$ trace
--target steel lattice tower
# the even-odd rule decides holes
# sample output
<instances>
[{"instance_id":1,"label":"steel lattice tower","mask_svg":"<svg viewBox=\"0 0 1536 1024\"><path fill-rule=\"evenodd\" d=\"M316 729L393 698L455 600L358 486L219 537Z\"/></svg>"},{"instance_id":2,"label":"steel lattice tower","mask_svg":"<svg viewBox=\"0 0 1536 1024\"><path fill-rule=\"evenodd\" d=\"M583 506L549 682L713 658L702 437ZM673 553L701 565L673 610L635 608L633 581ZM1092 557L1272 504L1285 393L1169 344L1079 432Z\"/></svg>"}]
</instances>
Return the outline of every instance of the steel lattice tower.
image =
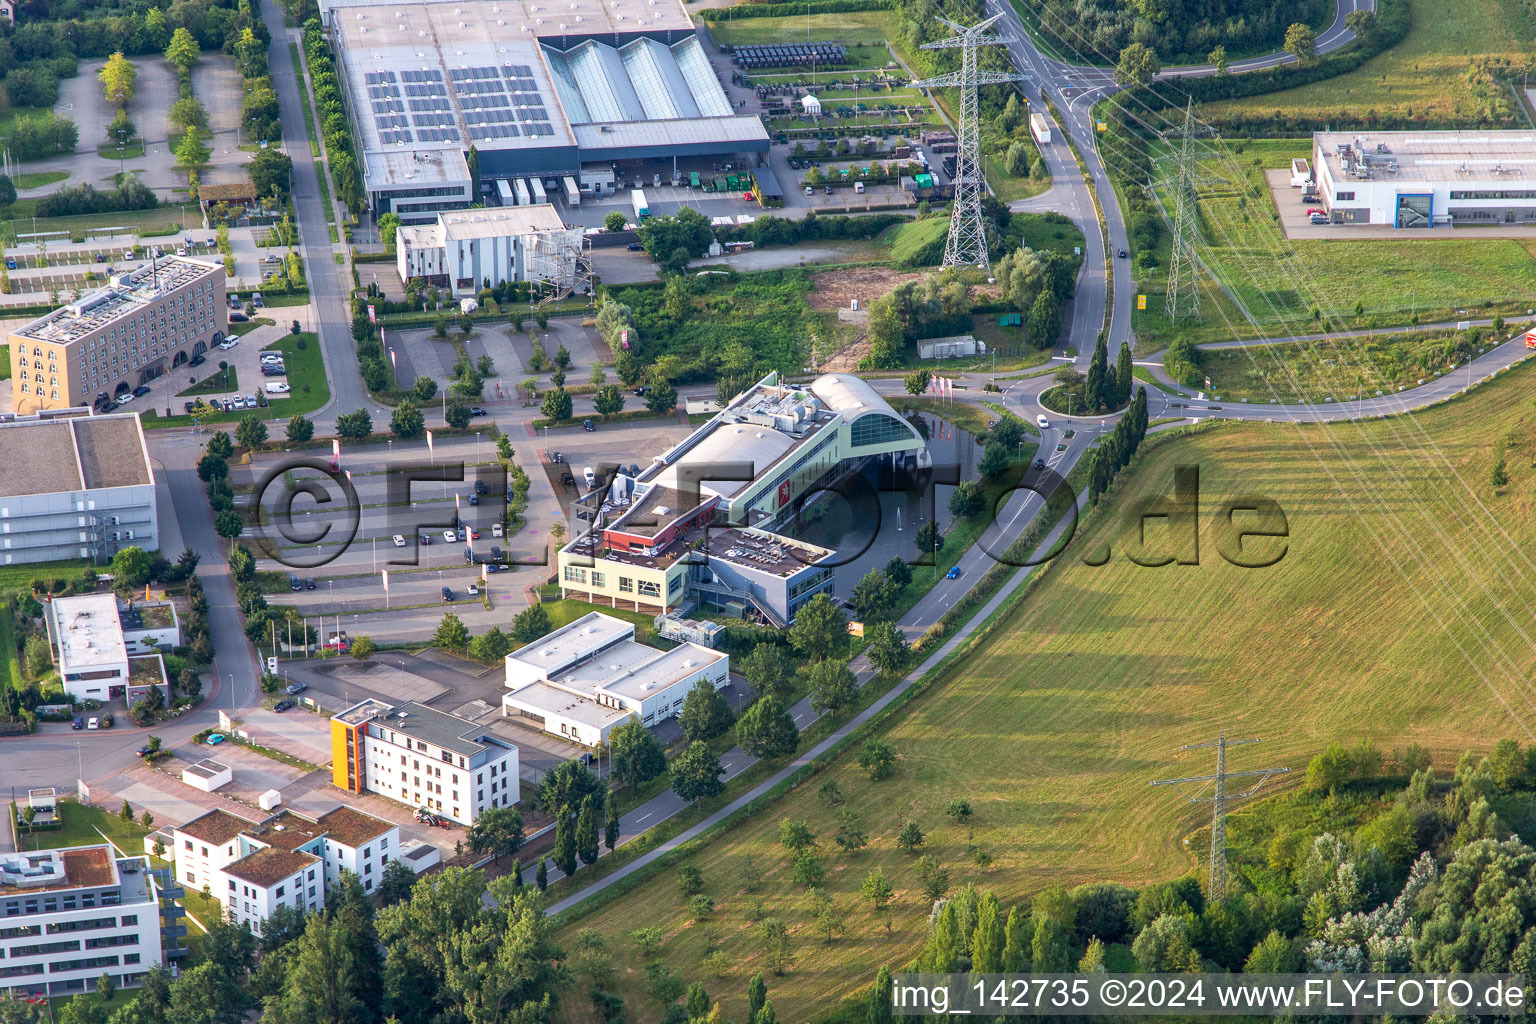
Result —
<instances>
[{"instance_id":1,"label":"steel lattice tower","mask_svg":"<svg viewBox=\"0 0 1536 1024\"><path fill-rule=\"evenodd\" d=\"M917 81L912 84L923 89L958 87L962 91L958 121L956 167L950 224L942 266L974 266L986 269L990 266L980 201L986 187L981 170L979 148L979 110L977 89L981 85L1020 81L1024 76L1015 72L984 71L977 68L977 51L982 46L1007 45L1016 39L986 34L987 30L1003 16L999 14L968 27L941 17L937 19L956 33L952 37L922 45L924 49L962 49L962 67L960 71Z\"/></svg>"},{"instance_id":2,"label":"steel lattice tower","mask_svg":"<svg viewBox=\"0 0 1536 1024\"><path fill-rule=\"evenodd\" d=\"M1200 272L1196 248L1198 241L1197 203L1198 199L1197 152L1193 143L1196 136L1210 133L1210 129L1197 123L1193 117L1191 100L1181 127L1164 132L1164 136L1179 139L1172 185L1175 196L1172 248L1165 300L1165 308L1172 324L1190 318L1201 321L1199 279Z\"/></svg>"},{"instance_id":3,"label":"steel lattice tower","mask_svg":"<svg viewBox=\"0 0 1536 1024\"><path fill-rule=\"evenodd\" d=\"M1183 746L1183 750L1215 748L1217 752L1217 772L1212 775L1154 781L1153 786L1173 786L1193 804L1210 800L1213 806L1212 835L1209 864L1208 900L1215 901L1224 898L1227 884L1225 828L1227 794L1226 783L1228 779L1257 777L1254 784L1235 798L1250 796L1270 777L1290 771L1288 767L1284 767L1234 772L1226 772L1226 751L1228 747L1261 742L1257 739L1229 740L1220 735L1216 740ZM1191 783L1214 784L1210 796L1203 795L1204 786L1194 794L1186 793L1179 787Z\"/></svg>"}]
</instances>

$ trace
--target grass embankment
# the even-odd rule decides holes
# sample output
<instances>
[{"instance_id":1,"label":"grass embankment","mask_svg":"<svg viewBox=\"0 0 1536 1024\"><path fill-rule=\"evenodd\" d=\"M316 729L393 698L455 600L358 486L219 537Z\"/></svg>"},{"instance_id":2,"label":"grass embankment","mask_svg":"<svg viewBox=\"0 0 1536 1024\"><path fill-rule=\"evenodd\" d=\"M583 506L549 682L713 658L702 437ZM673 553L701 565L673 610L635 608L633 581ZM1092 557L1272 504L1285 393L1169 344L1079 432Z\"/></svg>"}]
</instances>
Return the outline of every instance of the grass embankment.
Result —
<instances>
[{"instance_id":1,"label":"grass embankment","mask_svg":"<svg viewBox=\"0 0 1536 1024\"><path fill-rule=\"evenodd\" d=\"M795 1020L823 1018L869 982L877 964L906 964L924 940L927 912L914 856L895 849L894 836L907 820L917 821L956 888L969 882L994 889L1006 905L1052 885L1111 879L1132 884L1173 877L1198 865L1181 839L1207 822L1208 809L1146 784L1155 778L1208 772L1211 762L1178 748L1216 735L1262 737L1265 746L1228 764L1232 771L1277 763L1298 771L1331 740L1369 737L1384 750L1416 741L1431 749L1441 765L1528 728L1524 600L1511 581L1531 574L1522 554L1536 538L1536 526L1516 512L1536 496L1536 412L1528 401L1534 370L1520 369L1463 399L1415 417L1335 427L1236 425L1155 447L1109 499L1117 510L1169 492L1175 464L1201 468L1201 565L1145 569L1125 559L1123 523L1091 520L1066 555L1049 567L966 660L895 716L882 731L899 758L892 778L871 783L853 762L859 745L779 801L691 854L717 910L706 925L689 922L671 870L566 926L599 928L623 965L617 983L635 1020L656 1020L629 932L653 924L666 935L661 957L686 981L703 980L729 1018L742 1019L747 977L765 968L753 908L787 923L796 962L787 977L766 976L777 1012ZM1257 492L1277 500L1289 516L1289 552L1270 569L1238 569L1218 556L1214 526L1223 499ZM776 837L781 818L805 819L818 836L828 891L845 917L844 933L825 946ZM846 856L832 843L838 809L817 796L827 780L835 782L869 834L869 848ZM858 894L863 878L877 866L896 890L890 929ZM1487 486L1493 445L1507 438L1513 482L1499 495ZM976 809L971 826L952 824L941 809L962 796ZM699 962L711 947L724 951L724 978L709 978ZM1107 542L1117 546L1109 564L1091 568L1080 557ZM750 890L740 876L748 855L763 878ZM571 1020L587 1020L587 1006L571 1000L565 1010ZM1484 639L1475 648L1458 642L1469 628ZM993 860L978 868L972 845Z\"/></svg>"},{"instance_id":2,"label":"grass embankment","mask_svg":"<svg viewBox=\"0 0 1536 1024\"><path fill-rule=\"evenodd\" d=\"M1345 337L1321 341L1232 349L1204 350L1199 367L1213 382L1209 392L1224 401L1346 403L1362 394L1369 399L1380 393L1390 394L1450 372L1464 372L1465 359L1450 353L1456 336L1448 332L1361 337Z\"/></svg>"},{"instance_id":3,"label":"grass embankment","mask_svg":"<svg viewBox=\"0 0 1536 1024\"><path fill-rule=\"evenodd\" d=\"M0 686L6 686L19 691L23 685L16 638L12 619L13 605L10 600L0 601Z\"/></svg>"},{"instance_id":4,"label":"grass embankment","mask_svg":"<svg viewBox=\"0 0 1536 1024\"><path fill-rule=\"evenodd\" d=\"M13 183L18 190L25 190L38 188L67 179L69 173L62 171L46 171L44 172L25 172L17 174L14 179Z\"/></svg>"},{"instance_id":5,"label":"grass embankment","mask_svg":"<svg viewBox=\"0 0 1536 1024\"><path fill-rule=\"evenodd\" d=\"M1536 302L1536 265L1530 240L1483 238L1466 231L1403 231L1400 237L1364 239L1287 239L1274 219L1274 204L1264 169L1288 167L1291 157L1311 155L1307 140L1248 140L1228 143L1199 163L1202 176L1226 181L1200 190L1201 258L1231 294L1208 281L1202 292L1203 324L1187 326L1183 332L1196 343L1243 337L1271 337L1321 332L1326 321L1347 327L1407 325L1416 314L1421 322L1456 320L1462 313L1521 312ZM1164 347L1174 334L1163 308L1168 242L1166 231L1155 272L1137 275L1149 309L1132 314L1142 353ZM1165 210L1173 211L1172 192L1159 192ZM1247 322L1238 303L1253 315L1257 328ZM1284 201L1297 201L1300 197L1287 190Z\"/></svg>"},{"instance_id":6,"label":"grass embankment","mask_svg":"<svg viewBox=\"0 0 1536 1024\"><path fill-rule=\"evenodd\" d=\"M1219 122L1235 115L1330 120L1336 125L1361 125L1361 115L1398 119L1411 118L1439 126L1451 124L1481 125L1494 118L1517 117L1513 98L1502 86L1481 71L1481 66L1504 60L1519 68L1526 60L1536 27L1520 0L1411 0L1412 26L1404 41L1348 74L1281 92L1205 105L1202 116Z\"/></svg>"}]
</instances>

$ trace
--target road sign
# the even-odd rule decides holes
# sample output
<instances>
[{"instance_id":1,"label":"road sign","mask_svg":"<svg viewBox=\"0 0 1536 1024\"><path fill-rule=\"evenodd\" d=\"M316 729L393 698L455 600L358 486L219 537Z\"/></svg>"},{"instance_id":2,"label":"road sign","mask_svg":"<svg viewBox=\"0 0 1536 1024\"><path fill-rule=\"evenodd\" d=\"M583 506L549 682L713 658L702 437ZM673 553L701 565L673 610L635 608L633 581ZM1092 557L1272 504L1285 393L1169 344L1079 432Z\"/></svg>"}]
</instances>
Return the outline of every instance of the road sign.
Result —
<instances>
[{"instance_id":1,"label":"road sign","mask_svg":"<svg viewBox=\"0 0 1536 1024\"><path fill-rule=\"evenodd\" d=\"M1137 299L1137 310L1145 310L1147 307L1145 294L1138 294Z\"/></svg>"},{"instance_id":2,"label":"road sign","mask_svg":"<svg viewBox=\"0 0 1536 1024\"><path fill-rule=\"evenodd\" d=\"M278 670L278 658L275 656L269 656L267 659L267 669L269 673L276 674Z\"/></svg>"},{"instance_id":3,"label":"road sign","mask_svg":"<svg viewBox=\"0 0 1536 1024\"><path fill-rule=\"evenodd\" d=\"M1107 122L1099 119L1096 123L1096 130L1100 132L1107 131Z\"/></svg>"}]
</instances>

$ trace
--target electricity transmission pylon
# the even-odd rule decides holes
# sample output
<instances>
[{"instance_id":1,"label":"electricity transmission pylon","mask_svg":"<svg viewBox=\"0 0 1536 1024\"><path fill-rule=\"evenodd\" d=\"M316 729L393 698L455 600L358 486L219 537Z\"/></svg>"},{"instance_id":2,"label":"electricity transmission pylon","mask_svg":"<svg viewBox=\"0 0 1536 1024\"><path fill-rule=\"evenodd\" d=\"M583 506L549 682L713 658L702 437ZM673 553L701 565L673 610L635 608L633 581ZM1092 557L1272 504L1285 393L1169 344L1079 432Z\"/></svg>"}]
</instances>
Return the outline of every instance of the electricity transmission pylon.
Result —
<instances>
[{"instance_id":1,"label":"electricity transmission pylon","mask_svg":"<svg viewBox=\"0 0 1536 1024\"><path fill-rule=\"evenodd\" d=\"M990 267L981 202L985 186L980 164L978 86L1023 80L1024 76L1012 71L978 70L977 51L981 46L1004 45L1017 41L1013 38L986 34L987 30L1003 16L999 14L968 27L942 17L937 19L951 29L956 35L922 45L924 49L962 49L962 70L914 82L914 86L928 88L958 87L962 91L958 121L956 167L950 224L942 266L974 266L986 269Z\"/></svg>"},{"instance_id":2,"label":"electricity transmission pylon","mask_svg":"<svg viewBox=\"0 0 1536 1024\"><path fill-rule=\"evenodd\" d=\"M1262 742L1258 739L1229 740L1220 735L1216 740L1183 746L1182 750L1215 748L1217 752L1217 771L1211 775L1153 781L1151 786L1172 786L1192 803L1211 802L1213 806L1213 821L1209 868L1208 898L1213 901L1224 898L1227 884L1225 829L1226 804L1228 799L1226 784L1229 779L1254 778L1253 786L1231 798L1238 799L1253 795L1271 776L1288 772L1289 767L1283 767L1233 772L1226 772L1226 751L1228 747ZM1203 784L1194 793L1185 792L1182 787L1197 783Z\"/></svg>"},{"instance_id":3,"label":"electricity transmission pylon","mask_svg":"<svg viewBox=\"0 0 1536 1024\"><path fill-rule=\"evenodd\" d=\"M1213 130L1195 121L1190 101L1182 126L1164 132L1162 137L1177 139L1178 145L1171 185L1175 200L1172 247L1165 301L1166 312L1171 322L1175 324L1190 318L1201 322L1199 282L1200 271L1196 250L1198 239L1198 196L1197 151L1192 142L1198 136L1213 134Z\"/></svg>"}]
</instances>

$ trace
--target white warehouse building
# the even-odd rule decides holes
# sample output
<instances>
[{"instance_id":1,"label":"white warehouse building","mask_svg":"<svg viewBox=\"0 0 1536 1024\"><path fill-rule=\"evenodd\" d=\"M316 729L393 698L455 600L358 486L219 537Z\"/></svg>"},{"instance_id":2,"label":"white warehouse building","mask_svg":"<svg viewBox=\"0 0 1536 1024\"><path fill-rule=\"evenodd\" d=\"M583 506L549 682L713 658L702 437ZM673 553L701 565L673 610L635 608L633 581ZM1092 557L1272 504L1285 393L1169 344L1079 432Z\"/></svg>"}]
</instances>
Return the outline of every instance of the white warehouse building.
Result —
<instances>
[{"instance_id":1,"label":"white warehouse building","mask_svg":"<svg viewBox=\"0 0 1536 1024\"><path fill-rule=\"evenodd\" d=\"M1536 225L1536 131L1441 131L1437 132L1315 133L1313 143L1314 185L1332 223L1418 228L1466 225Z\"/></svg>"},{"instance_id":2,"label":"white warehouse building","mask_svg":"<svg viewBox=\"0 0 1536 1024\"><path fill-rule=\"evenodd\" d=\"M506 656L506 693L503 698L503 716L527 718L548 732L590 747L606 741L612 730L634 715L648 726L678 714L688 693L699 680L706 680L717 690L728 685L730 660L726 654L689 642L667 652L636 643L634 624L599 612L593 612Z\"/></svg>"},{"instance_id":3,"label":"white warehouse building","mask_svg":"<svg viewBox=\"0 0 1536 1024\"><path fill-rule=\"evenodd\" d=\"M581 229L567 229L554 205L546 204L438 212L435 223L400 227L397 231L397 268L403 284L417 277L432 285L449 288L455 298L474 295L483 287L524 280L545 281L562 290L575 285L583 239Z\"/></svg>"}]
</instances>

